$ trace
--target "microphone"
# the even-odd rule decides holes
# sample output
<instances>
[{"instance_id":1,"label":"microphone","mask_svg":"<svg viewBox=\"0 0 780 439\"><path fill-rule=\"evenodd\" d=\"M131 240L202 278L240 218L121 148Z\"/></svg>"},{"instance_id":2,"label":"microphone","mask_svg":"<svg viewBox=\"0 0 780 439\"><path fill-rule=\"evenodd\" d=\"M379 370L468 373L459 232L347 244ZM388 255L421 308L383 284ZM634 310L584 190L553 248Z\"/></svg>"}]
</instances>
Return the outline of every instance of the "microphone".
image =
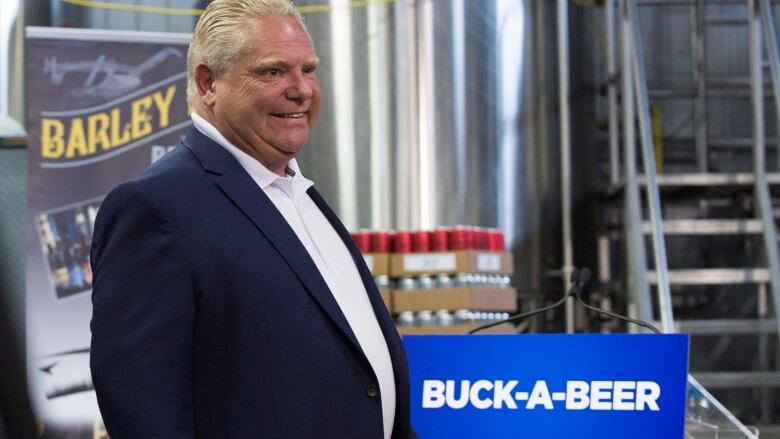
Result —
<instances>
[{"instance_id":1,"label":"microphone","mask_svg":"<svg viewBox=\"0 0 780 439\"><path fill-rule=\"evenodd\" d=\"M576 270L572 271L570 279L571 285L565 296L559 301L551 305L538 309L512 316L506 319L479 326L469 331L468 334L472 334L485 329L505 323L517 323L524 319L562 306L570 296L578 295L585 283L589 280L590 274L590 270L584 269L582 270Z\"/></svg>"},{"instance_id":2,"label":"microphone","mask_svg":"<svg viewBox=\"0 0 780 439\"><path fill-rule=\"evenodd\" d=\"M660 334L660 332L656 327L649 323L641 320L631 318L593 306L586 304L582 299L582 288L580 288L575 295L576 300L585 308L600 314L609 316L610 317L640 326L650 330L656 334ZM590 275L590 270L584 267L581 271L586 271L586 282Z\"/></svg>"},{"instance_id":3,"label":"microphone","mask_svg":"<svg viewBox=\"0 0 780 439\"><path fill-rule=\"evenodd\" d=\"M479 331L505 323L517 323L524 319L559 307L565 304L568 298L572 296L584 307L595 312L644 327L659 335L660 331L652 325L643 321L634 319L614 313L586 304L581 297L584 286L590 278L591 272L587 267L581 269L572 271L570 279L571 285L565 296L557 302L551 305L535 310L530 311L513 316L506 319L494 322L477 327L469 331L468 334L473 334Z\"/></svg>"}]
</instances>

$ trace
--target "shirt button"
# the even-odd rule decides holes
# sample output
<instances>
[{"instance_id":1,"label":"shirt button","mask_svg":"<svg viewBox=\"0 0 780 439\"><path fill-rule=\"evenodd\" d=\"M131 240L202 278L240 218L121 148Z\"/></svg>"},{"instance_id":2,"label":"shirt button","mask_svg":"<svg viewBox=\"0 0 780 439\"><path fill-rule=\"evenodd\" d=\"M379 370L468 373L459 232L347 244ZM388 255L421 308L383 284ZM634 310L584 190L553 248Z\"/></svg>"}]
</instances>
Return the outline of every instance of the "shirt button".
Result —
<instances>
[{"instance_id":1,"label":"shirt button","mask_svg":"<svg viewBox=\"0 0 780 439\"><path fill-rule=\"evenodd\" d=\"M366 392L367 396L372 397L370 398L376 397L378 393L378 389L376 385L370 385L366 386Z\"/></svg>"}]
</instances>

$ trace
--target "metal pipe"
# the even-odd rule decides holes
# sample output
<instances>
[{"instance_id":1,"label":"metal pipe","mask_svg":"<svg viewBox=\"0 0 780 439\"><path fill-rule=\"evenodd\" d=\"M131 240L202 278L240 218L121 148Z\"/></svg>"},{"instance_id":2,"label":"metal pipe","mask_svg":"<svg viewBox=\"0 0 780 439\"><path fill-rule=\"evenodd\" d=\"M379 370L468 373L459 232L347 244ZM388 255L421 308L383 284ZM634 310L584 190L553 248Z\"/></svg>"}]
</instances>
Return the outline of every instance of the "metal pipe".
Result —
<instances>
[{"instance_id":1,"label":"metal pipe","mask_svg":"<svg viewBox=\"0 0 780 439\"><path fill-rule=\"evenodd\" d=\"M352 83L353 75L353 65L351 11L344 7L349 2L344 0L331 0L333 10L330 15L332 46L331 56L333 60L334 72L333 79L335 120L336 124L336 147L339 182L339 210L341 218L347 228L353 230L358 226L358 204L354 189L357 180L355 170L354 104Z\"/></svg>"},{"instance_id":2,"label":"metal pipe","mask_svg":"<svg viewBox=\"0 0 780 439\"><path fill-rule=\"evenodd\" d=\"M647 266L645 242L641 226L642 220L639 191L636 168L636 157L635 116L633 78L631 74L631 54L632 50L630 24L626 10L626 0L620 0L621 55L622 69L621 81L622 85L622 96L624 151L624 173L625 177L624 196L624 230L626 251L628 263L627 278L627 285L629 292L629 296L635 307L638 318L645 321L653 321L653 312L647 273Z\"/></svg>"},{"instance_id":3,"label":"metal pipe","mask_svg":"<svg viewBox=\"0 0 780 439\"><path fill-rule=\"evenodd\" d=\"M696 85L696 89L697 95L694 108L694 117L697 160L697 167L700 172L708 172L707 118L706 97L707 93L706 84L706 69L704 33L705 8L703 0L698 0L692 11L693 22L692 43L694 55L693 78Z\"/></svg>"},{"instance_id":4,"label":"metal pipe","mask_svg":"<svg viewBox=\"0 0 780 439\"><path fill-rule=\"evenodd\" d=\"M435 226L436 212L436 203L434 192L436 177L435 154L436 132L435 114L436 110L435 93L435 70L436 66L434 36L434 3L429 1L418 2L418 98L419 112L418 133L419 137L418 146L418 166L417 171L419 182L419 222L416 226L429 231Z\"/></svg>"},{"instance_id":5,"label":"metal pipe","mask_svg":"<svg viewBox=\"0 0 780 439\"><path fill-rule=\"evenodd\" d=\"M780 130L780 55L778 51L777 34L774 24L771 6L767 0L761 0L759 4L764 32L764 40L767 46L767 50L769 57L770 74L774 100L776 116L778 120L776 125ZM780 160L780 144L778 144L778 160ZM763 74L761 79L763 82Z\"/></svg>"},{"instance_id":6,"label":"metal pipe","mask_svg":"<svg viewBox=\"0 0 780 439\"><path fill-rule=\"evenodd\" d=\"M657 279L657 291L662 330L666 333L674 332L674 321L668 272L668 266L662 220L662 215L659 190L657 185L655 163L653 152L653 141L642 46L638 9L632 0L628 8L628 13L632 31L632 45L631 60L641 136L641 142L645 172L648 209L652 227L653 252Z\"/></svg>"},{"instance_id":7,"label":"metal pipe","mask_svg":"<svg viewBox=\"0 0 780 439\"><path fill-rule=\"evenodd\" d=\"M771 370L771 364L769 358L770 347L769 340L769 333L763 332L758 334L758 357L757 361L759 370ZM767 424L771 423L771 401L772 389L765 387L760 389L760 418L762 423ZM769 318L767 294L767 289L765 284L760 284L758 291L757 316L760 320Z\"/></svg>"},{"instance_id":8,"label":"metal pipe","mask_svg":"<svg viewBox=\"0 0 780 439\"><path fill-rule=\"evenodd\" d=\"M706 26L713 26L736 27L740 27L745 26L749 23L744 19L714 19L706 21Z\"/></svg>"},{"instance_id":9,"label":"metal pipe","mask_svg":"<svg viewBox=\"0 0 780 439\"><path fill-rule=\"evenodd\" d=\"M388 168L388 164L392 158L391 147L393 135L390 108L391 94L390 90L389 49L389 10L387 4L375 4L367 7L367 23L369 39L368 46L370 93L371 134L370 146L371 150L370 163L372 177L381 183L371 185L371 227L376 230L391 229L390 211L392 174Z\"/></svg>"},{"instance_id":10,"label":"metal pipe","mask_svg":"<svg viewBox=\"0 0 780 439\"><path fill-rule=\"evenodd\" d=\"M725 149L729 148L740 149L753 148L753 137L708 137L708 147L712 149ZM690 137L666 136L662 140L667 143L674 143L682 146L685 144L691 144L695 142L695 139ZM777 143L778 139L773 137L771 138L766 138L766 142L772 144Z\"/></svg>"},{"instance_id":11,"label":"metal pipe","mask_svg":"<svg viewBox=\"0 0 780 439\"><path fill-rule=\"evenodd\" d=\"M559 85L560 130L561 165L562 223L563 263L562 271L564 291L568 291L570 284L570 276L573 269L572 233L571 228L571 158L569 84L568 4L568 0L557 0L557 9L558 63ZM574 333L574 305L572 301L567 301L565 311L566 333Z\"/></svg>"},{"instance_id":12,"label":"metal pipe","mask_svg":"<svg viewBox=\"0 0 780 439\"><path fill-rule=\"evenodd\" d=\"M615 55L615 0L605 0L605 11L607 50L608 103L609 131L610 171L610 183L617 184L620 178L619 145L618 120L617 109L617 85L613 80L617 74Z\"/></svg>"},{"instance_id":13,"label":"metal pipe","mask_svg":"<svg viewBox=\"0 0 780 439\"><path fill-rule=\"evenodd\" d=\"M678 5L695 4L699 0L636 0L638 6L648 6L671 5ZM706 4L721 5L744 5L746 0L706 0ZM771 0L772 3L780 3L780 0Z\"/></svg>"},{"instance_id":14,"label":"metal pipe","mask_svg":"<svg viewBox=\"0 0 780 439\"><path fill-rule=\"evenodd\" d=\"M396 98L397 144L407 146L398 149L394 165L395 171L418 169L418 107L415 97L418 93L417 74L417 27L416 0L403 0L396 3L395 11L396 17L395 72ZM406 178L394 178L396 187L395 216L394 226L399 229L410 229L419 227L419 177L416 172L407 172Z\"/></svg>"},{"instance_id":15,"label":"metal pipe","mask_svg":"<svg viewBox=\"0 0 780 439\"><path fill-rule=\"evenodd\" d=\"M757 4L755 0L749 0L750 45L749 50L751 99L753 116L754 156L754 171L757 177L765 173L764 161L765 156L764 100L762 98L764 94L763 71L761 66L762 60L762 48L760 12Z\"/></svg>"},{"instance_id":16,"label":"metal pipe","mask_svg":"<svg viewBox=\"0 0 780 439\"><path fill-rule=\"evenodd\" d=\"M468 149L467 140L467 102L466 91L467 87L466 78L466 29L465 25L466 17L464 0L454 0L452 4L452 48L453 104L453 153L455 157L454 163L457 175L462 177L455 179L455 193L451 194L456 198L457 207L456 218L465 218L467 206L466 198L468 193L466 176L467 172Z\"/></svg>"},{"instance_id":17,"label":"metal pipe","mask_svg":"<svg viewBox=\"0 0 780 439\"><path fill-rule=\"evenodd\" d=\"M696 91L688 89L654 89L649 91L649 97L652 99L696 99L698 95ZM712 84L708 84L711 86L706 91L706 97L713 99L748 99L752 97L749 89L741 90L728 90L714 89ZM765 94L764 99L771 99L774 95L774 93L769 92Z\"/></svg>"}]
</instances>

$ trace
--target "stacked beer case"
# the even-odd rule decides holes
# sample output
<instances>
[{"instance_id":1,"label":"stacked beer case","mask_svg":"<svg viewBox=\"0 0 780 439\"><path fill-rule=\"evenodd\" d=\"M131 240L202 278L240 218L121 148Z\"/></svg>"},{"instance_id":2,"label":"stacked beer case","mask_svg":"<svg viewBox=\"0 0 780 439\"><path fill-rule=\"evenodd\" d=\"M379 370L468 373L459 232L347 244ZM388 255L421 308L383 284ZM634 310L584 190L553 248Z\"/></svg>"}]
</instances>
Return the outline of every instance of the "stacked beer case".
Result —
<instances>
[{"instance_id":1,"label":"stacked beer case","mask_svg":"<svg viewBox=\"0 0 780 439\"><path fill-rule=\"evenodd\" d=\"M453 334L466 333L474 327L506 318L517 310L517 291L510 285L513 272L513 257L505 248L503 233L499 230L467 226L458 226L414 231L378 231L360 230L352 234L374 276L386 305L396 320L396 325L400 334ZM491 333L515 333L515 327L510 324L502 324L485 331Z\"/></svg>"}]
</instances>

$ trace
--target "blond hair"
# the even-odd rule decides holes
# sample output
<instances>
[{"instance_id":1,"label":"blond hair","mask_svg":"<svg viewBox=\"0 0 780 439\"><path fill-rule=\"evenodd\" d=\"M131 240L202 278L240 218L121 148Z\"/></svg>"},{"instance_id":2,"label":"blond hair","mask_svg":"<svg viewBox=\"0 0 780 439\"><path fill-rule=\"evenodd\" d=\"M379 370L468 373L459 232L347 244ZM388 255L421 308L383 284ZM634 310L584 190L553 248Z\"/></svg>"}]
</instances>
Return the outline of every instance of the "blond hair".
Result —
<instances>
[{"instance_id":1,"label":"blond hair","mask_svg":"<svg viewBox=\"0 0 780 439\"><path fill-rule=\"evenodd\" d=\"M249 19L273 16L296 18L307 33L306 27L299 12L290 0L214 0L205 10L196 24L188 50L187 63L187 97L189 105L194 105L198 96L194 76L194 69L199 62L203 62L217 75L224 73L231 67L232 62L245 53L247 44L246 26Z\"/></svg>"}]
</instances>

